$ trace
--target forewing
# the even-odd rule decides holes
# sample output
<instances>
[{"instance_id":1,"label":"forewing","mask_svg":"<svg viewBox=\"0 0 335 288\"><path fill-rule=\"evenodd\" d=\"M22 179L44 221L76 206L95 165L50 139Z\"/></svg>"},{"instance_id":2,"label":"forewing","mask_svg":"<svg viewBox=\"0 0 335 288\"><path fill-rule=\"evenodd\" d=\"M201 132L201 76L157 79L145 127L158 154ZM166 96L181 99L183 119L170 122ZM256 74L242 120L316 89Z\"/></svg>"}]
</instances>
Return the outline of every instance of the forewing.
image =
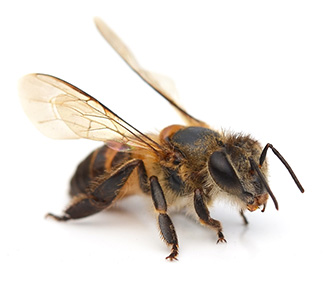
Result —
<instances>
[{"instance_id":1,"label":"forewing","mask_svg":"<svg viewBox=\"0 0 335 288\"><path fill-rule=\"evenodd\" d=\"M41 74L29 74L22 78L19 87L19 92L22 104L25 111L28 116L38 129L45 135L52 138L61 139L87 138L88 139L107 142L118 137L122 142L143 147L149 147L154 150L159 150L158 144L145 135L141 133L103 105L97 100L88 94L76 87L58 78L49 75Z\"/></svg>"},{"instance_id":2,"label":"forewing","mask_svg":"<svg viewBox=\"0 0 335 288\"><path fill-rule=\"evenodd\" d=\"M181 115L185 122L189 125L199 126L203 126L207 127L208 125L201 121L188 114L185 109L180 106L174 99L177 94L175 86L172 80L164 76L159 75L153 73L146 70L141 67L132 53L119 37L99 18L95 18L95 23L98 29L104 38L133 70L148 84L164 98L173 106L174 106Z\"/></svg>"}]
</instances>

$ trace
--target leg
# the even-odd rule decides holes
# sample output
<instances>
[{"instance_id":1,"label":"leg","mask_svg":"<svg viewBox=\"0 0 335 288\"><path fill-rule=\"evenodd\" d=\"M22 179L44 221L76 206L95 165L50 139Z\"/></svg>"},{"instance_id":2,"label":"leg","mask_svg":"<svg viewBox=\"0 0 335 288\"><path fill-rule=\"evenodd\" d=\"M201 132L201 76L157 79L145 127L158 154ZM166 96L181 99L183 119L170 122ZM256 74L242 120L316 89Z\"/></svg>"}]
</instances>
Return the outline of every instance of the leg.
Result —
<instances>
[{"instance_id":1,"label":"leg","mask_svg":"<svg viewBox=\"0 0 335 288\"><path fill-rule=\"evenodd\" d=\"M196 190L194 194L194 205L196 212L200 219L201 223L209 226L217 231L218 238L217 243L222 242L226 242L226 241L222 232L222 227L220 222L210 217L210 214L208 209L204 201L203 197L203 193L201 190L197 189Z\"/></svg>"},{"instance_id":2,"label":"leg","mask_svg":"<svg viewBox=\"0 0 335 288\"><path fill-rule=\"evenodd\" d=\"M64 212L64 216L57 216L50 213L45 216L51 217L59 221L66 221L72 219L77 219L89 216L101 211L111 205L115 198L118 196L121 189L134 169L142 163L142 160L135 159L128 162L115 171L112 175L101 183L90 192L86 194L82 194L74 197L72 202L68 208Z\"/></svg>"},{"instance_id":3,"label":"leg","mask_svg":"<svg viewBox=\"0 0 335 288\"><path fill-rule=\"evenodd\" d=\"M172 222L170 218L167 214L167 206L164 194L162 189L158 181L157 177L153 176L150 179L150 184L152 197L156 211L159 213L158 217L158 221L160 229L161 234L164 240L171 248L171 254L165 258L171 260L177 260L178 250L178 242L176 233Z\"/></svg>"},{"instance_id":4,"label":"leg","mask_svg":"<svg viewBox=\"0 0 335 288\"><path fill-rule=\"evenodd\" d=\"M240 214L243 220L245 225L248 225L249 223L242 209L240 210Z\"/></svg>"},{"instance_id":5,"label":"leg","mask_svg":"<svg viewBox=\"0 0 335 288\"><path fill-rule=\"evenodd\" d=\"M137 168L138 177L141 190L146 194L149 194L150 192L150 187L147 174L146 169L144 165L143 161L141 161Z\"/></svg>"}]
</instances>

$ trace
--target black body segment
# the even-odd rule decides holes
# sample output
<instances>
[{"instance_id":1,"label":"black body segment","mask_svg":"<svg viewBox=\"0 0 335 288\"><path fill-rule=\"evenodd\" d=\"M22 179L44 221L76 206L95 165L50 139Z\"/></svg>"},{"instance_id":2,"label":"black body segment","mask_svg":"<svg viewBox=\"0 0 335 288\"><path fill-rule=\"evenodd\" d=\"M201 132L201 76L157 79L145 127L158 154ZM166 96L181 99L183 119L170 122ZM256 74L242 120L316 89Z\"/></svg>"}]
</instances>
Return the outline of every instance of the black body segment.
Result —
<instances>
[{"instance_id":1,"label":"black body segment","mask_svg":"<svg viewBox=\"0 0 335 288\"><path fill-rule=\"evenodd\" d=\"M219 137L219 134L213 130L209 129L210 128L198 127L187 127L183 129L181 129L174 134L171 140L175 143L177 143L181 145L182 146L188 146L191 148L196 148L200 146L204 146L204 150L207 146L202 144L206 143L206 141L208 137Z\"/></svg>"},{"instance_id":2,"label":"black body segment","mask_svg":"<svg viewBox=\"0 0 335 288\"><path fill-rule=\"evenodd\" d=\"M163 235L163 237L168 244L177 244L177 236L172 222L170 218L167 214L161 213L160 213L158 217L158 220L162 235Z\"/></svg>"},{"instance_id":3,"label":"black body segment","mask_svg":"<svg viewBox=\"0 0 335 288\"><path fill-rule=\"evenodd\" d=\"M108 178L99 185L92 191L86 194L82 194L74 197L72 202L68 208L64 212L64 216L58 216L51 214L46 215L50 216L60 221L64 221L72 219L77 219L89 216L101 211L111 205L112 203L119 194L119 193L129 177L135 168L142 163L142 160L135 159L126 163L118 169Z\"/></svg>"},{"instance_id":4,"label":"black body segment","mask_svg":"<svg viewBox=\"0 0 335 288\"><path fill-rule=\"evenodd\" d=\"M150 187L148 178L145 166L143 162L144 161L140 161L140 162L137 168L138 174L139 184L142 191L146 194L150 192Z\"/></svg>"},{"instance_id":5,"label":"black body segment","mask_svg":"<svg viewBox=\"0 0 335 288\"><path fill-rule=\"evenodd\" d=\"M92 180L102 175L107 171L111 171L112 168L116 169L131 159L130 153L123 152L119 152L111 149L105 145L95 150L90 154L79 164L75 173L71 180L70 185L70 195L73 196L83 193L89 193L88 188L90 187Z\"/></svg>"},{"instance_id":6,"label":"black body segment","mask_svg":"<svg viewBox=\"0 0 335 288\"><path fill-rule=\"evenodd\" d=\"M203 197L201 190L197 189L194 194L194 204L195 210L200 219L205 222L208 222L210 218L210 214L208 209L204 202Z\"/></svg>"},{"instance_id":7,"label":"black body segment","mask_svg":"<svg viewBox=\"0 0 335 288\"><path fill-rule=\"evenodd\" d=\"M64 212L64 214L69 218L66 220L73 219L78 219L86 217L95 214L108 207L107 206L111 203L107 202L101 202L91 198L86 198L79 201L73 205L69 206Z\"/></svg>"},{"instance_id":8,"label":"black body segment","mask_svg":"<svg viewBox=\"0 0 335 288\"><path fill-rule=\"evenodd\" d=\"M124 163L132 159L131 156L131 154L126 152L117 152L113 157L111 162L109 165L108 161L105 165L105 168L109 169L116 168L120 166Z\"/></svg>"},{"instance_id":9,"label":"black body segment","mask_svg":"<svg viewBox=\"0 0 335 288\"><path fill-rule=\"evenodd\" d=\"M77 169L70 182L70 195L73 196L77 195L81 193L84 193L89 186L92 179L90 171L92 159L94 159L96 151L95 151L90 154L78 165Z\"/></svg>"},{"instance_id":10,"label":"black body segment","mask_svg":"<svg viewBox=\"0 0 335 288\"><path fill-rule=\"evenodd\" d=\"M105 172L106 167L105 167L107 159L107 155L110 149L106 146L104 145L99 149L94 151L93 154L94 157L91 161L90 173L92 177L95 177Z\"/></svg>"},{"instance_id":11,"label":"black body segment","mask_svg":"<svg viewBox=\"0 0 335 288\"><path fill-rule=\"evenodd\" d=\"M182 196L184 194L185 190L185 184L180 177L178 167L177 169L167 168L169 167L164 167L164 172L167 180L167 184L168 184L170 189L178 195Z\"/></svg>"},{"instance_id":12,"label":"black body segment","mask_svg":"<svg viewBox=\"0 0 335 288\"><path fill-rule=\"evenodd\" d=\"M151 176L150 179L151 192L154 205L156 210L160 213L166 213L167 209L167 206L164 194L162 189L160 185L156 176Z\"/></svg>"},{"instance_id":13,"label":"black body segment","mask_svg":"<svg viewBox=\"0 0 335 288\"><path fill-rule=\"evenodd\" d=\"M164 240L167 244L171 246L171 251L170 255L165 258L171 260L177 260L178 250L178 242L177 237L174 226L170 218L167 213L167 206L165 196L160 184L159 183L157 177L151 175L150 179L150 183L152 199L156 210L159 214L158 215L158 222L161 234Z\"/></svg>"},{"instance_id":14,"label":"black body segment","mask_svg":"<svg viewBox=\"0 0 335 288\"><path fill-rule=\"evenodd\" d=\"M119 168L114 174L101 184L92 192L92 196L99 201L108 202L112 202L118 194L118 192L123 186L134 169L136 167L143 161L141 160L135 159L128 162Z\"/></svg>"},{"instance_id":15,"label":"black body segment","mask_svg":"<svg viewBox=\"0 0 335 288\"><path fill-rule=\"evenodd\" d=\"M213 143L213 139L219 139L220 135L216 132L210 129L202 127L187 127L181 129L174 134L171 138L171 144L177 148L185 158L192 161L192 159L199 160L200 154L202 157L208 153L209 143Z\"/></svg>"},{"instance_id":16,"label":"black body segment","mask_svg":"<svg viewBox=\"0 0 335 288\"><path fill-rule=\"evenodd\" d=\"M210 214L208 209L205 203L204 198L203 192L199 189L196 189L194 193L194 204L195 210L200 219L200 222L216 230L217 232L218 238L217 243L222 242L226 242L226 241L222 232L222 226L220 222L210 217Z\"/></svg>"}]
</instances>

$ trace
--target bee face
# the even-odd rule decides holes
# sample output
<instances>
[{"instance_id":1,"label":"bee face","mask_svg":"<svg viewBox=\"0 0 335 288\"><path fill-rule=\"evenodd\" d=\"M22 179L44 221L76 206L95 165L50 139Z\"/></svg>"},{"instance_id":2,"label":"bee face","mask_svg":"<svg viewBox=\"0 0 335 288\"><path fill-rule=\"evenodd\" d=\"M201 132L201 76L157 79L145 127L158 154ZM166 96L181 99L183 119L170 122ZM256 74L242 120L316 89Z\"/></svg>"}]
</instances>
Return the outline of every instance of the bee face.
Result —
<instances>
[{"instance_id":1,"label":"bee face","mask_svg":"<svg viewBox=\"0 0 335 288\"><path fill-rule=\"evenodd\" d=\"M252 159L257 162L259 160L261 148L257 142L249 143L238 142L239 145L233 144L226 144L218 150L212 153L209 158L208 167L209 173L217 186L223 191L238 198L249 211L254 211L261 206L266 204L268 197L268 192L258 172L257 174L251 163ZM262 168L262 173L267 174L267 165L265 164Z\"/></svg>"}]
</instances>

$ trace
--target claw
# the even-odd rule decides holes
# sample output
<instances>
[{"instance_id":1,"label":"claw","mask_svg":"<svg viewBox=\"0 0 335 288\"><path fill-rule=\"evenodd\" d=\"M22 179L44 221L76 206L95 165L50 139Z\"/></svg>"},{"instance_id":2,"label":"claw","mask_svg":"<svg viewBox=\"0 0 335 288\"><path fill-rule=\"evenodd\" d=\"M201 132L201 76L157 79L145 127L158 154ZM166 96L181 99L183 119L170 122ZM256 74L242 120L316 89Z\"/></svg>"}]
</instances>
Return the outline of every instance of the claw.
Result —
<instances>
[{"instance_id":1,"label":"claw","mask_svg":"<svg viewBox=\"0 0 335 288\"><path fill-rule=\"evenodd\" d=\"M178 261L179 260L175 257L177 257L177 253L172 252L170 255L165 258L167 260L172 261L176 260L174 261Z\"/></svg>"},{"instance_id":2,"label":"claw","mask_svg":"<svg viewBox=\"0 0 335 288\"><path fill-rule=\"evenodd\" d=\"M216 243L218 244L219 243L223 243L223 242L227 243L227 242L222 232L220 230L218 233L218 239Z\"/></svg>"},{"instance_id":3,"label":"claw","mask_svg":"<svg viewBox=\"0 0 335 288\"><path fill-rule=\"evenodd\" d=\"M216 243L218 244L219 243L223 243L223 242L227 243L228 242L224 239L226 238L219 238Z\"/></svg>"},{"instance_id":4,"label":"claw","mask_svg":"<svg viewBox=\"0 0 335 288\"><path fill-rule=\"evenodd\" d=\"M177 257L178 253L178 247L177 245L173 245L171 254L165 258L166 260L173 261L175 260L178 261Z\"/></svg>"},{"instance_id":5,"label":"claw","mask_svg":"<svg viewBox=\"0 0 335 288\"><path fill-rule=\"evenodd\" d=\"M58 216L51 213L49 213L45 215L45 218L51 218L57 221L66 221L70 219L70 217L66 215L62 216Z\"/></svg>"}]
</instances>

